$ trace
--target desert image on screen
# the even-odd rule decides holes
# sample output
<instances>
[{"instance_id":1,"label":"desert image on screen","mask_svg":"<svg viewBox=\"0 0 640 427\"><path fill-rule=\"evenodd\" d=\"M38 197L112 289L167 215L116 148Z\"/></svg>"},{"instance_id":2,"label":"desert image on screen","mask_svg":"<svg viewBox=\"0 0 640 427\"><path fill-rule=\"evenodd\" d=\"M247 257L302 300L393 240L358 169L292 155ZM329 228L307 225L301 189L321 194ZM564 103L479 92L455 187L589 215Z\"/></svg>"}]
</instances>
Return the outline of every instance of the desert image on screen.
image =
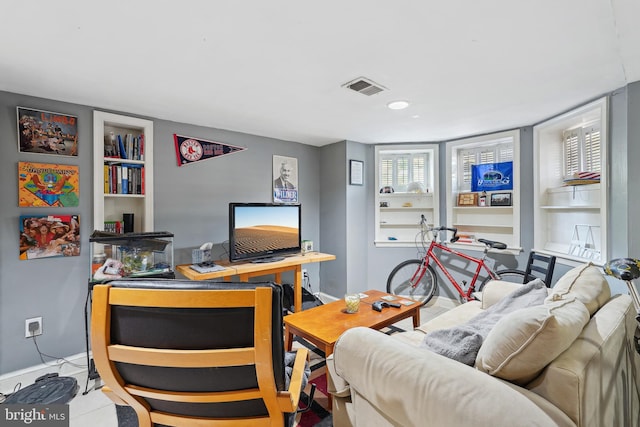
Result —
<instances>
[{"instance_id":1,"label":"desert image on screen","mask_svg":"<svg viewBox=\"0 0 640 427\"><path fill-rule=\"evenodd\" d=\"M237 228L236 233L235 247L237 255L243 255L256 253L260 253L287 248L294 248L298 247L298 232L297 228L281 226L259 225L249 227Z\"/></svg>"}]
</instances>

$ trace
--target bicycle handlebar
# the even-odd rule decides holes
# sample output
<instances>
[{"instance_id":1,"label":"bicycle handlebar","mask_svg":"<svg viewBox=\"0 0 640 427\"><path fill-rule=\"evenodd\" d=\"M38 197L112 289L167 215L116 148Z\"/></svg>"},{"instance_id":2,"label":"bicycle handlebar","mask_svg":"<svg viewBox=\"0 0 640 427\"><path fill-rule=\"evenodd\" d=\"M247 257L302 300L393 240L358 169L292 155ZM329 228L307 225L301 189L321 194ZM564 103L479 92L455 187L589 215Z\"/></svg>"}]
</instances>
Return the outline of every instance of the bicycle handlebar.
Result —
<instances>
[{"instance_id":1,"label":"bicycle handlebar","mask_svg":"<svg viewBox=\"0 0 640 427\"><path fill-rule=\"evenodd\" d=\"M458 241L459 240L459 236L457 234L457 228L452 228L444 226L439 226L441 227L432 227L428 230L438 232L443 231L449 231L453 233L453 235L450 240L450 243L454 243ZM421 218L421 222L422 224L426 224L426 219L422 213ZM437 237L437 233L434 237L435 238Z\"/></svg>"}]
</instances>

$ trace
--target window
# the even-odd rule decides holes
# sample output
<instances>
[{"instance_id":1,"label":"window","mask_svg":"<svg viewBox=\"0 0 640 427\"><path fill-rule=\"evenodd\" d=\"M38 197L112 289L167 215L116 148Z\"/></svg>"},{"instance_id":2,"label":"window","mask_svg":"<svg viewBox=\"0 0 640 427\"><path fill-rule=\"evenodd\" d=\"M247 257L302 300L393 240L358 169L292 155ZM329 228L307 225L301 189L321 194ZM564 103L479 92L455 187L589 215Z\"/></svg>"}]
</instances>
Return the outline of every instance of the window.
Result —
<instances>
[{"instance_id":1,"label":"window","mask_svg":"<svg viewBox=\"0 0 640 427\"><path fill-rule=\"evenodd\" d=\"M376 246L409 246L414 247L416 236L419 232L419 224L423 214L430 224L439 223L439 204L438 197L434 193L438 187L438 146L434 144L417 144L402 146L395 145L389 146L377 146L375 150L376 160L376 203L375 220L376 224L375 241Z\"/></svg>"},{"instance_id":2,"label":"window","mask_svg":"<svg viewBox=\"0 0 640 427\"><path fill-rule=\"evenodd\" d=\"M431 153L422 151L412 152L406 151L386 150L380 153L379 168L379 182L381 187L388 186L392 187L395 192L403 192L412 191L412 188L419 187L425 191L433 188L432 184L428 178L433 173L428 168L432 161L430 158Z\"/></svg>"},{"instance_id":3,"label":"window","mask_svg":"<svg viewBox=\"0 0 640 427\"><path fill-rule=\"evenodd\" d=\"M458 192L471 191L472 165L502 162L513 161L513 143L511 140L501 141L491 142L490 145L480 147L462 148L458 151L459 167L458 174L461 178L459 181Z\"/></svg>"},{"instance_id":4,"label":"window","mask_svg":"<svg viewBox=\"0 0 640 427\"><path fill-rule=\"evenodd\" d=\"M601 172L601 135L599 123L596 125L566 130L563 133L563 148L564 166L563 175L565 179L573 177L575 173L582 172Z\"/></svg>"}]
</instances>

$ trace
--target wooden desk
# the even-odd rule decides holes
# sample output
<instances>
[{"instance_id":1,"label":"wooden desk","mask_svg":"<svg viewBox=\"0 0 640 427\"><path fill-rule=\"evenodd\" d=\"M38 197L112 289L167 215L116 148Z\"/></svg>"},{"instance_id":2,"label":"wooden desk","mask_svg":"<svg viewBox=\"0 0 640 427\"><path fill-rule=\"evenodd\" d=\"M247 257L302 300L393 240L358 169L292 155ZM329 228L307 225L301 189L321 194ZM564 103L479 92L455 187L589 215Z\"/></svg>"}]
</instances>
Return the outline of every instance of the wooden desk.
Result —
<instances>
[{"instance_id":1,"label":"wooden desk","mask_svg":"<svg viewBox=\"0 0 640 427\"><path fill-rule=\"evenodd\" d=\"M281 274L287 271L294 271L294 307L296 312L300 312L302 307L302 285L303 281L302 272L302 265L312 263L335 260L335 255L327 254L317 252L313 252L302 255L296 255L288 257L281 261L266 263L253 263L249 262L241 263L231 263L222 260L214 262L226 268L223 270L207 273L200 273L190 268L190 264L178 265L175 270L191 280L204 280L221 278L224 280L231 280L233 276L237 276L240 281L246 282L253 277L275 274L275 283L282 283Z\"/></svg>"}]
</instances>

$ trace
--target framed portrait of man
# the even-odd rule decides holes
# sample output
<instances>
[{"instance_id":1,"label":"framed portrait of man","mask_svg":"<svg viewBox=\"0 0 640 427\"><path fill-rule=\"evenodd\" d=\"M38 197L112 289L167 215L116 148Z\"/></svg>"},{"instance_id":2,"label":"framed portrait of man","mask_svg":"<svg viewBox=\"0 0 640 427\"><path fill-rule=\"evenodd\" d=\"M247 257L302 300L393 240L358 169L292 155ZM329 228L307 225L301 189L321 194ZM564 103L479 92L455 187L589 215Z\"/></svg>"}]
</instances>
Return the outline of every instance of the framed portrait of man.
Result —
<instances>
[{"instance_id":1,"label":"framed portrait of man","mask_svg":"<svg viewBox=\"0 0 640 427\"><path fill-rule=\"evenodd\" d=\"M298 203L298 164L296 158L274 155L273 158L273 182L272 186L273 190L273 202L292 203Z\"/></svg>"}]
</instances>

